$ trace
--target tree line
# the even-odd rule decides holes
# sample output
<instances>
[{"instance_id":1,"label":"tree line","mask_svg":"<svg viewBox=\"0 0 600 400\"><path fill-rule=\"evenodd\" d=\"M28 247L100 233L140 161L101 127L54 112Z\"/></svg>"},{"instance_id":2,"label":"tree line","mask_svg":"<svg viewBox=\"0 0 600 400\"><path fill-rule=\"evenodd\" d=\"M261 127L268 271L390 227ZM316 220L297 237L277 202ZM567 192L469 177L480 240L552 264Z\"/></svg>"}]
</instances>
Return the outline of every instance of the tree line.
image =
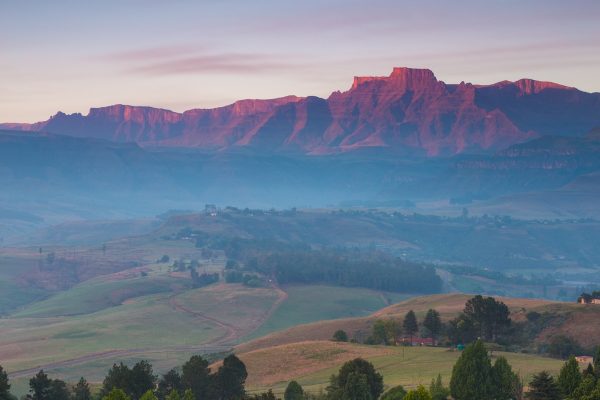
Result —
<instances>
[{"instance_id":1,"label":"tree line","mask_svg":"<svg viewBox=\"0 0 600 400\"><path fill-rule=\"evenodd\" d=\"M433 267L378 254L366 254L354 253L350 254L339 251L319 250L321 251L273 253L251 258L246 264L247 268L272 277L282 284L298 283L302 284L323 283L346 287L362 287L395 292L418 293L439 293L443 283Z\"/></svg>"}]
</instances>

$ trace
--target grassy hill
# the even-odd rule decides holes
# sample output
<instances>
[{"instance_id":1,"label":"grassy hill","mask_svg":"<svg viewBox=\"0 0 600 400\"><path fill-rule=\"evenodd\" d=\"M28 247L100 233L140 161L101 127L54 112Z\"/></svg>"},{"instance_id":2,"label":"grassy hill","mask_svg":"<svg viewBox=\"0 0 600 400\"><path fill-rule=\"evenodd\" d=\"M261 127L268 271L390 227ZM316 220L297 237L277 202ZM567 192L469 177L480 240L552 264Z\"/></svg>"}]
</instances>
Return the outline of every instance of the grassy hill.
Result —
<instances>
[{"instance_id":1,"label":"grassy hill","mask_svg":"<svg viewBox=\"0 0 600 400\"><path fill-rule=\"evenodd\" d=\"M344 362L359 357L369 360L384 377L384 384L389 388L399 384L409 387L414 387L420 384L428 385L439 372L447 384L449 380L452 368L461 353L444 348L416 347L368 346L349 343L337 343L329 341L305 341L243 352L237 354L248 368L248 384L250 391L261 391L272 387L276 394L281 395L290 379L296 380L309 392L316 393L326 387L330 376L337 371ZM557 373L562 365L562 361L533 355L510 353L494 352L492 357L505 356L515 371L527 382L533 374L542 370Z\"/></svg>"},{"instance_id":2,"label":"grassy hill","mask_svg":"<svg viewBox=\"0 0 600 400\"><path fill-rule=\"evenodd\" d=\"M310 340L329 340L334 332L339 329L346 330L351 338L364 339L369 333L373 322L378 319L395 318L402 318L411 308L417 315L418 319L422 319L428 309L434 308L440 313L443 320L448 320L455 317L463 310L465 302L473 295L452 293L438 295L415 297L382 309L367 317L341 319L328 321L323 321L297 326L284 331L274 333L240 345L236 349L242 353L254 350ZM560 317L560 324L549 326L541 331L535 341L545 342L555 335L566 335L572 337L585 347L592 347L600 344L600 306L584 305L573 303L547 301L542 300L507 298L497 298L506 303L511 312L511 318L516 321L523 321L526 317L527 312L534 311L541 313L547 312Z\"/></svg>"}]
</instances>

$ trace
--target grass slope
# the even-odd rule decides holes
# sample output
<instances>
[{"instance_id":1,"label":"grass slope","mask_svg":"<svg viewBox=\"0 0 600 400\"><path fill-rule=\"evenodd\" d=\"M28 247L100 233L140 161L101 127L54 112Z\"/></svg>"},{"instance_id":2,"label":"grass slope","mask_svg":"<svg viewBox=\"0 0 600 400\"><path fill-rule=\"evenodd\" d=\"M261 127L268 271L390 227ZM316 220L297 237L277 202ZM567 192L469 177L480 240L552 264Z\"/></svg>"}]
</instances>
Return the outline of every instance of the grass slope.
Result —
<instances>
[{"instance_id":1,"label":"grass slope","mask_svg":"<svg viewBox=\"0 0 600 400\"><path fill-rule=\"evenodd\" d=\"M347 343L337 343L329 341L308 341L271 347L237 354L248 368L248 384L250 391L261 391L272 387L276 394L281 394L290 380L296 380L309 392L316 393L326 387L330 376L335 373L344 362L359 357L370 360L384 377L384 384L389 388L400 384L406 387L414 387L421 383L427 385L439 372L448 384L452 368L461 353L443 348L419 347L401 347L369 346ZM527 382L533 374L542 370L557 373L562 365L562 361L538 356L522 354L494 352L493 357L502 356L506 357L514 370Z\"/></svg>"}]
</instances>

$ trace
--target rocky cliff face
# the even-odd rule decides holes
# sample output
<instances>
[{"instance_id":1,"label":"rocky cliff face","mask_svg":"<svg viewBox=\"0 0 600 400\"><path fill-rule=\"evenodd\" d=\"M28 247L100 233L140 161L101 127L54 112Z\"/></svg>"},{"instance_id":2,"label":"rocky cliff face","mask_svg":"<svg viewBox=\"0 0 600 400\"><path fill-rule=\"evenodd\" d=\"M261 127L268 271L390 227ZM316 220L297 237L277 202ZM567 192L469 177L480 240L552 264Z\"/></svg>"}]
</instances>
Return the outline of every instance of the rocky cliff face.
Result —
<instances>
[{"instance_id":1,"label":"rocky cliff face","mask_svg":"<svg viewBox=\"0 0 600 400\"><path fill-rule=\"evenodd\" d=\"M34 124L0 124L3 128L52 132L85 137L95 137L124 142L131 141L144 145L163 146L190 146L211 149L226 149L234 147L249 147L266 151L295 151L311 154L324 154L373 147L433 156L503 149L511 145L544 135L582 136L592 128L600 125L600 94L584 92L554 83L523 79L516 82L503 81L493 85L447 84L438 80L429 69L394 68L388 77L356 77L349 91L332 93L328 99L313 97L301 98L293 96L268 100L242 100L228 106L212 109L195 109L180 113L155 108L120 105L91 109L88 115L59 113L47 121Z\"/></svg>"}]
</instances>

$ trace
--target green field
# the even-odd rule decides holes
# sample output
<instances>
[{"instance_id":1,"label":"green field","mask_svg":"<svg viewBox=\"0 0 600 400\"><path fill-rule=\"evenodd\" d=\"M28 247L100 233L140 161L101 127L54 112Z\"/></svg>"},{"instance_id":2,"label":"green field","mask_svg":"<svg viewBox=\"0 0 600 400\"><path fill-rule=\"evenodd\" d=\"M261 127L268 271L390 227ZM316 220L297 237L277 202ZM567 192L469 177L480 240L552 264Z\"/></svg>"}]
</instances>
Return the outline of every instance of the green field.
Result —
<instances>
[{"instance_id":1,"label":"green field","mask_svg":"<svg viewBox=\"0 0 600 400\"><path fill-rule=\"evenodd\" d=\"M386 389L398 385L413 388L420 384L428 385L437 374L441 374L445 383L449 383L452 367L461 353L445 348L419 347L394 347L368 346L353 344L341 344L330 342L303 342L285 346L279 346L238 355L248 365L250 391L262 391L272 387L276 394L281 395L289 381L293 379L298 381L304 389L312 393L317 393L328 385L329 377L336 372L344 362L357 357L361 357L371 361L383 376ZM516 373L528 382L533 374L543 370L556 374L564 362L559 360L532 355L523 354L494 352L492 357L505 356Z\"/></svg>"},{"instance_id":2,"label":"green field","mask_svg":"<svg viewBox=\"0 0 600 400\"><path fill-rule=\"evenodd\" d=\"M381 292L373 290L360 288L348 288L318 285L302 286L287 286L283 288L289 297L275 312L252 336L253 338L301 324L317 321L351 317L356 317L368 315L388 305L404 300L411 296L395 293Z\"/></svg>"}]
</instances>

